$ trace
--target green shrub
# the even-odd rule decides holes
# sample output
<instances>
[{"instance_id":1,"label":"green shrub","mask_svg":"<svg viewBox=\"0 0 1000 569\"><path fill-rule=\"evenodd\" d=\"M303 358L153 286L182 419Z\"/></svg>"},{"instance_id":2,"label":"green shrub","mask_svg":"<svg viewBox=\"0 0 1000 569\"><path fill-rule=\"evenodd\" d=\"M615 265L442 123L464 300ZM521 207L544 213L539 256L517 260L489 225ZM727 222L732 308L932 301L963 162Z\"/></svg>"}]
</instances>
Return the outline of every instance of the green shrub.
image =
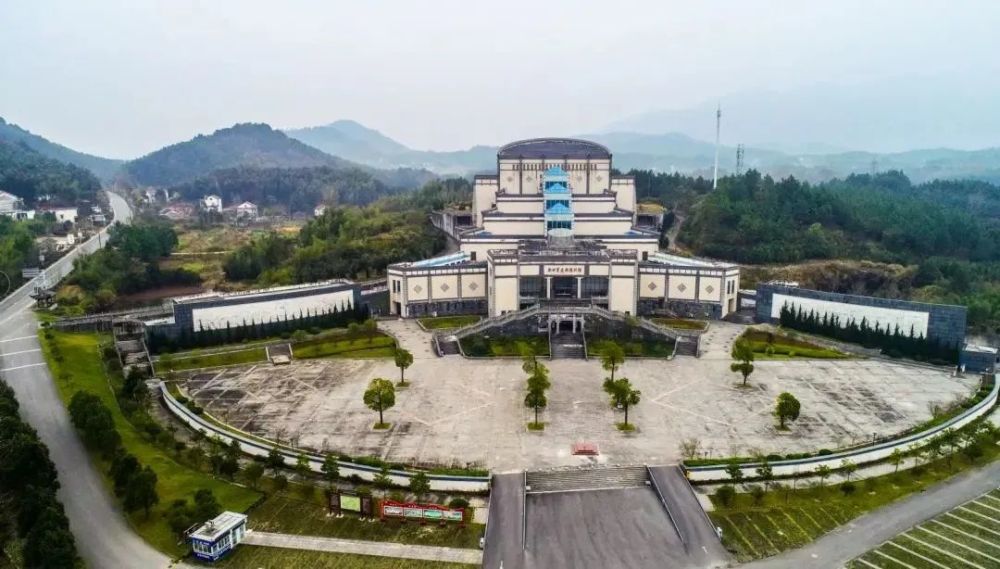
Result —
<instances>
[{"instance_id":1,"label":"green shrub","mask_svg":"<svg viewBox=\"0 0 1000 569\"><path fill-rule=\"evenodd\" d=\"M469 506L468 500L458 497L454 497L448 503L449 508L465 508Z\"/></svg>"},{"instance_id":2,"label":"green shrub","mask_svg":"<svg viewBox=\"0 0 1000 569\"><path fill-rule=\"evenodd\" d=\"M846 496L853 494L856 490L856 485L852 482L848 481L841 484L839 488L842 493Z\"/></svg>"},{"instance_id":3,"label":"green shrub","mask_svg":"<svg viewBox=\"0 0 1000 569\"><path fill-rule=\"evenodd\" d=\"M716 490L715 496L724 507L730 507L734 502L736 495L736 491L734 487L730 485L725 485Z\"/></svg>"}]
</instances>

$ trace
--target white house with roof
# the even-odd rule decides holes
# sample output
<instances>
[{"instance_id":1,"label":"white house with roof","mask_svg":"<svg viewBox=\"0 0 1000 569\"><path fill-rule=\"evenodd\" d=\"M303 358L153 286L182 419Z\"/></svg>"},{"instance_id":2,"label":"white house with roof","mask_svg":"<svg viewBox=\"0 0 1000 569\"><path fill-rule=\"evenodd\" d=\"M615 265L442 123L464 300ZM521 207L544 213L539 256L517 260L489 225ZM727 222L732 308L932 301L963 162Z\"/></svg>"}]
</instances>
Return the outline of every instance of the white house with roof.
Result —
<instances>
[{"instance_id":1,"label":"white house with roof","mask_svg":"<svg viewBox=\"0 0 1000 569\"><path fill-rule=\"evenodd\" d=\"M247 201L240 204L235 207L237 219L238 218L250 220L255 220L258 216L258 208L254 203Z\"/></svg>"},{"instance_id":2,"label":"white house with roof","mask_svg":"<svg viewBox=\"0 0 1000 569\"><path fill-rule=\"evenodd\" d=\"M7 213L23 209L22 199L5 191L0 190L0 213L8 214Z\"/></svg>"},{"instance_id":3,"label":"white house with roof","mask_svg":"<svg viewBox=\"0 0 1000 569\"><path fill-rule=\"evenodd\" d=\"M636 226L636 193L634 177L612 174L612 155L606 147L589 141L563 138L539 138L511 143L498 150L497 174L475 176L473 194L473 227L459 234L459 252L421 261L389 265L390 313L410 317L439 314L475 313L496 316L543 303L591 305L626 314L647 314L661 309L684 315L720 318L736 310L740 268L731 264L667 254L659 251L659 232Z\"/></svg>"},{"instance_id":4,"label":"white house with roof","mask_svg":"<svg viewBox=\"0 0 1000 569\"><path fill-rule=\"evenodd\" d=\"M203 196L201 203L202 207L205 211L212 211L220 213L223 211L223 202L221 197L214 194Z\"/></svg>"}]
</instances>

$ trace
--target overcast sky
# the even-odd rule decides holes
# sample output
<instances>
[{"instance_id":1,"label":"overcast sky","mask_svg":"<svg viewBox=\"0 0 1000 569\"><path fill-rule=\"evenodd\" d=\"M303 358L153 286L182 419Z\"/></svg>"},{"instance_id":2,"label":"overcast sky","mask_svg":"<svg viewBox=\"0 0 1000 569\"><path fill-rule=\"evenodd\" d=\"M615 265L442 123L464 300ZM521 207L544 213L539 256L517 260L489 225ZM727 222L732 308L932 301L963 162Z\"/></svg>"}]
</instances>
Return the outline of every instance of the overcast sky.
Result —
<instances>
[{"instance_id":1,"label":"overcast sky","mask_svg":"<svg viewBox=\"0 0 1000 569\"><path fill-rule=\"evenodd\" d=\"M788 91L824 83L864 89L914 77L957 89L993 89L1000 74L1000 1L875 0L686 2L570 1L280 1L0 0L0 116L63 144L99 155L127 158L237 122L262 121L279 128L318 125L342 118L354 119L415 148L455 149L536 135L594 132L623 119L649 111L686 108L745 92Z\"/></svg>"}]
</instances>

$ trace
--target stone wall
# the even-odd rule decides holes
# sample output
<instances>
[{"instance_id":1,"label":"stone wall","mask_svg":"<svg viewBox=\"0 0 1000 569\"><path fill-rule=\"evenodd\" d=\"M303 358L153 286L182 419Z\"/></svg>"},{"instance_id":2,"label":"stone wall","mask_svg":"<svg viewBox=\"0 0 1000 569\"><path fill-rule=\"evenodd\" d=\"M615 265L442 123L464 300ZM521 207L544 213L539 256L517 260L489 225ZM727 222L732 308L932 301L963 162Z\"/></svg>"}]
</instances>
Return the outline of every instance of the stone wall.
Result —
<instances>
[{"instance_id":1,"label":"stone wall","mask_svg":"<svg viewBox=\"0 0 1000 569\"><path fill-rule=\"evenodd\" d=\"M896 299L892 299L819 291L778 284L767 283L758 285L756 291L756 320L760 322L777 323L777 318L771 316L775 308L773 303L775 294L838 303L853 307L859 307L858 313L864 315L864 307L909 312L927 316L927 338L954 346L963 346L965 342L966 318L966 308L962 306L922 303ZM902 332L908 333L909 329ZM868 320L874 322L872 318Z\"/></svg>"}]
</instances>

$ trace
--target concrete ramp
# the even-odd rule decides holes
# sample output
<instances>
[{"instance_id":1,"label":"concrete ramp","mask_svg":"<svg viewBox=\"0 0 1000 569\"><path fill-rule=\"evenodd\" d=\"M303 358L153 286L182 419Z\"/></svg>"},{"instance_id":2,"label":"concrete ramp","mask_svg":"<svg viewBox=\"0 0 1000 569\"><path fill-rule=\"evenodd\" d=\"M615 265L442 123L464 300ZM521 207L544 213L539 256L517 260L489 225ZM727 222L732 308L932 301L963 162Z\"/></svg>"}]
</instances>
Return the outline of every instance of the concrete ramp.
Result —
<instances>
[{"instance_id":1,"label":"concrete ramp","mask_svg":"<svg viewBox=\"0 0 1000 569\"><path fill-rule=\"evenodd\" d=\"M689 561L699 567L724 567L729 563L730 557L718 538L713 525L697 499L691 486L679 466L649 467L649 474L654 489L660 496L685 546Z\"/></svg>"}]
</instances>

